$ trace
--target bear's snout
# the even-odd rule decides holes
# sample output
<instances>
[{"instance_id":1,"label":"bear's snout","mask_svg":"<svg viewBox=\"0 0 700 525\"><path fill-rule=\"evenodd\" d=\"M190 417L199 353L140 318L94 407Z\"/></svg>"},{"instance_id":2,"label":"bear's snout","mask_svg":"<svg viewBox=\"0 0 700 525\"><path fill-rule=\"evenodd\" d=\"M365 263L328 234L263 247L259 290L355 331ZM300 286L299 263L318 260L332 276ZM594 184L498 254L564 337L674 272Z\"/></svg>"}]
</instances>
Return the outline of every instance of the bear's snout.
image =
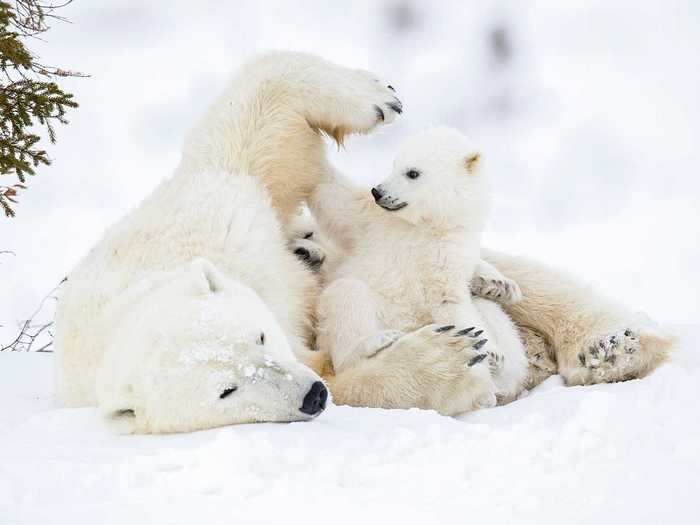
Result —
<instances>
[{"instance_id":1,"label":"bear's snout","mask_svg":"<svg viewBox=\"0 0 700 525\"><path fill-rule=\"evenodd\" d=\"M328 392L324 384L320 381L316 381L312 385L310 389L304 398L300 411L306 414L313 416L317 415L325 409L328 393Z\"/></svg>"},{"instance_id":2,"label":"bear's snout","mask_svg":"<svg viewBox=\"0 0 700 525\"><path fill-rule=\"evenodd\" d=\"M377 202L383 197L383 193L376 187L371 188L371 192L375 200L375 202Z\"/></svg>"}]
</instances>

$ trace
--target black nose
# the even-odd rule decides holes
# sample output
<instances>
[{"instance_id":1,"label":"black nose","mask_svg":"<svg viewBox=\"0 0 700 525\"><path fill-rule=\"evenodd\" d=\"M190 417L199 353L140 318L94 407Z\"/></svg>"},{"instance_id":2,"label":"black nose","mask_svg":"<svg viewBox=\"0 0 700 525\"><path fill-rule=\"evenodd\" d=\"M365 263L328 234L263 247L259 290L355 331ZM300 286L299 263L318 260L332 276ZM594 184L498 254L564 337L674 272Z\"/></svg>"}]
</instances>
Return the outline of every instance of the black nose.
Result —
<instances>
[{"instance_id":1,"label":"black nose","mask_svg":"<svg viewBox=\"0 0 700 525\"><path fill-rule=\"evenodd\" d=\"M378 189L373 187L371 190L371 192L375 200L375 202L379 200L383 195L382 194Z\"/></svg>"},{"instance_id":2,"label":"black nose","mask_svg":"<svg viewBox=\"0 0 700 525\"><path fill-rule=\"evenodd\" d=\"M293 252L301 259L306 260L310 258L310 253L306 248L300 247Z\"/></svg>"},{"instance_id":3,"label":"black nose","mask_svg":"<svg viewBox=\"0 0 700 525\"><path fill-rule=\"evenodd\" d=\"M309 415L316 415L323 411L325 408L328 395L328 391L321 381L314 382L309 391L304 398L302 406L299 411Z\"/></svg>"}]
</instances>

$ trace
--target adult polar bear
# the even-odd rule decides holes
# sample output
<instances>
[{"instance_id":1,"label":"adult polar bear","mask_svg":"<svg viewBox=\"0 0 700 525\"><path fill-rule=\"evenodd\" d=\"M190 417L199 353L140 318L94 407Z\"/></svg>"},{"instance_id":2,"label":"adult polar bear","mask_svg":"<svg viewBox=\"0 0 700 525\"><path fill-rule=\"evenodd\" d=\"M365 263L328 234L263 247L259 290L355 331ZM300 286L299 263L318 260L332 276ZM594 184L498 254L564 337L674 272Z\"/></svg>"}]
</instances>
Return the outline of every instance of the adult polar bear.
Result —
<instances>
[{"instance_id":1,"label":"adult polar bear","mask_svg":"<svg viewBox=\"0 0 700 525\"><path fill-rule=\"evenodd\" d=\"M101 412L124 432L157 432L186 431L242 422L310 419L323 408L325 390L318 380L322 371L338 403L373 406L420 406L448 413L460 410L454 402L464 384L464 357L445 340L423 331L335 376L328 371L325 356L307 350L317 282L286 248L282 232L294 211L331 169L326 159L320 130L340 141L346 133L365 133L391 119L402 109L390 88L376 81L369 73L339 67L312 56L290 53L271 53L247 65L189 136L177 172L122 221L109 229L68 278L59 301L56 318L58 396L68 406L98 405ZM548 326L551 321L581 334L592 318L564 308L555 316L556 306L582 296L563 286L548 288L557 281L527 264L512 274L537 298L526 315ZM641 353L649 367L663 360L665 345L642 340ZM509 265L507 257L498 264Z\"/></svg>"},{"instance_id":2,"label":"adult polar bear","mask_svg":"<svg viewBox=\"0 0 700 525\"><path fill-rule=\"evenodd\" d=\"M97 405L106 419L120 431L148 433L186 431L244 422L303 420L315 416L324 408L327 392L319 376L323 372L342 403L364 405L366 392L375 392L387 372L403 386L421 384L426 401L420 406L460 407L452 400L466 385L465 357L453 351L447 336L425 345L426 334L419 334L374 361L332 376L324 355L309 350L318 281L287 248L283 232L301 204L331 168L326 159L322 131L339 142L349 133L364 133L393 120L402 108L394 90L367 72L340 67L313 56L294 53L270 53L242 67L234 81L189 135L178 170L132 212L111 228L71 273L61 293L56 315L57 387L59 398L68 406ZM397 400L392 394L386 404L418 405L413 394Z\"/></svg>"}]
</instances>

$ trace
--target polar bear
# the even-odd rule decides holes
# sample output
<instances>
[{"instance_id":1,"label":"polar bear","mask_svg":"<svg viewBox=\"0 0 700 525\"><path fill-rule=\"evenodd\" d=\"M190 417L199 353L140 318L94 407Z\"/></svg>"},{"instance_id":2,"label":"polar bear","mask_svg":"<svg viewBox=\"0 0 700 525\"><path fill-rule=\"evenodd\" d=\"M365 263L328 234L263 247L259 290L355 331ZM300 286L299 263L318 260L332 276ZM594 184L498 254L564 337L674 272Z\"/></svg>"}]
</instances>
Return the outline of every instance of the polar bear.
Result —
<instances>
[{"instance_id":1,"label":"polar bear","mask_svg":"<svg viewBox=\"0 0 700 525\"><path fill-rule=\"evenodd\" d=\"M472 409L494 405L497 399L512 399L522 391L527 371L527 359L516 328L498 304L481 299L473 300L465 283L470 282L480 261L480 240L488 208L487 176L480 167L480 151L455 128L434 127L411 137L400 147L389 178L371 190L377 206L357 212L353 221L354 249L328 277L330 282L321 295L318 307L318 349L329 352L336 373L352 366L360 359L368 358L426 325L432 325L435 333L451 336L455 350L469 354L465 375L469 383L459 403ZM342 182L339 189L331 192L338 197L348 185Z\"/></svg>"},{"instance_id":2,"label":"polar bear","mask_svg":"<svg viewBox=\"0 0 700 525\"><path fill-rule=\"evenodd\" d=\"M269 53L242 67L236 78L189 134L177 171L122 220L111 228L70 274L59 299L56 316L57 392L65 406L97 405L108 422L121 432L149 433L187 431L242 422L307 420L321 413L329 395L319 375L323 360L309 349L312 313L317 292L317 282L287 249L283 232L295 211L327 169L323 133L340 142L347 133L365 133L390 122L403 110L394 89L368 72L340 67L314 56L297 53Z\"/></svg>"}]
</instances>

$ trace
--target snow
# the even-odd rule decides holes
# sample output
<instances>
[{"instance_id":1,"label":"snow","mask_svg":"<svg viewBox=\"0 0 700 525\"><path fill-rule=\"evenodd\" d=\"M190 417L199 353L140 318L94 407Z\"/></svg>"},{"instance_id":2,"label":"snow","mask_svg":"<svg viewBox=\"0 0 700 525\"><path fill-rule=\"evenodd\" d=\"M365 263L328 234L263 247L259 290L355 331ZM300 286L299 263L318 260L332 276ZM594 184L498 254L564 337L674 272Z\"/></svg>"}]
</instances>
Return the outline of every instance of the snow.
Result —
<instances>
[{"instance_id":1,"label":"snow","mask_svg":"<svg viewBox=\"0 0 700 525\"><path fill-rule=\"evenodd\" d=\"M43 523L159 524L306 523L320 519L334 524L463 522L514 523L692 523L700 517L700 418L696 407L700 394L700 356L696 351L695 325L679 329L683 343L674 360L643 380L587 387L565 387L556 375L521 399L508 405L467 414L455 420L430 411L365 409L332 406L315 421L302 423L242 425L188 434L157 436L114 436L101 424L94 409L61 409L54 406L51 380L52 354L0 353L0 524L17 525Z\"/></svg>"},{"instance_id":2,"label":"snow","mask_svg":"<svg viewBox=\"0 0 700 525\"><path fill-rule=\"evenodd\" d=\"M695 332L700 314L700 189L698 27L700 4L694 0L672 2L448 2L323 2L172 0L167 6L135 0L74 1L62 12L73 24L55 23L45 39L32 45L45 63L91 73L90 79L63 79L81 105L47 151L55 162L32 179L11 222L0 218L0 248L17 254L0 256L0 344L16 335L15 321L24 319L101 235L176 167L183 136L241 62L263 49L278 48L319 52L336 62L377 71L397 88L406 109L399 122L377 135L349 140L344 151L332 152L333 161L346 173L367 184L383 178L401 139L433 123L457 126L482 143L496 192L486 244L509 252L531 255L579 275L615 298L663 323L686 323L682 348L674 361L640 382L567 389L554 377L517 403L468 415L460 421L421 411L390 411L333 407L312 423L242 426L174 436L112 436L99 422L94 409L62 410L54 407L51 354L0 354L0 524L72 523L251 523L329 521L334 523L486 521L492 523L691 523L700 521L700 419L697 408L700 367ZM507 61L490 52L489 37L498 27L508 32L512 53ZM399 4L410 6L409 15L396 16ZM41 319L51 318L50 300Z\"/></svg>"}]
</instances>

